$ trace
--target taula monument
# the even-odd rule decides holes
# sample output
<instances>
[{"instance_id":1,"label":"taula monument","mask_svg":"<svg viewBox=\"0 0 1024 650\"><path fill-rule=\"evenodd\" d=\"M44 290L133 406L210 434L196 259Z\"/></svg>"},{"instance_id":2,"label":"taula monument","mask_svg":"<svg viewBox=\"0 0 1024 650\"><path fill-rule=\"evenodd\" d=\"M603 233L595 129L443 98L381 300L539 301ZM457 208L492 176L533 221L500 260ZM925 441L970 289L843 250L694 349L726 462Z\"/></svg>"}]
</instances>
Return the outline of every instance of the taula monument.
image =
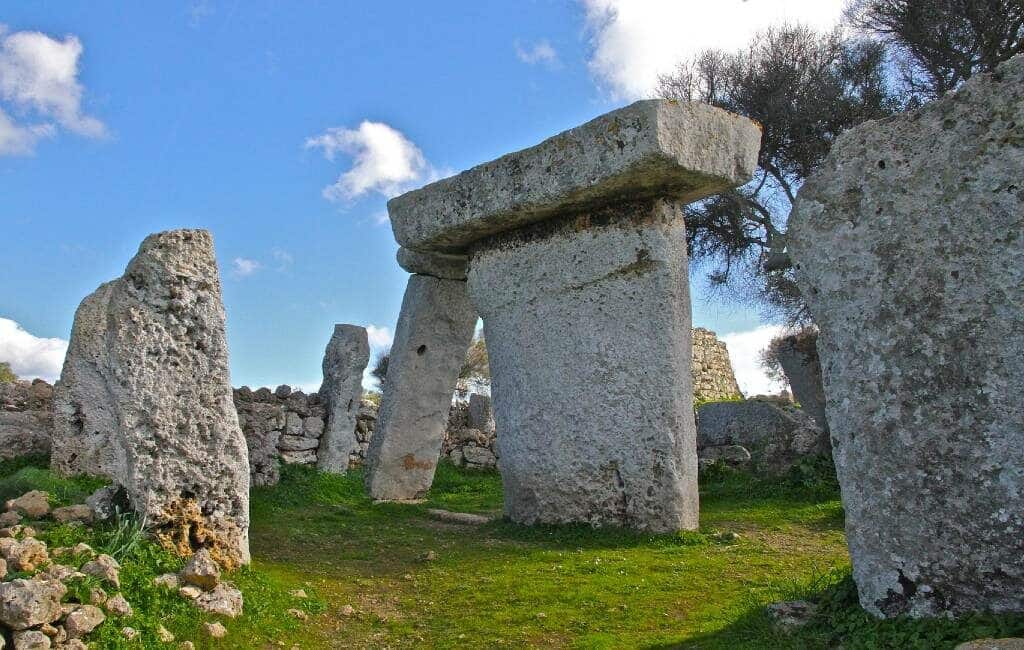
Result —
<instances>
[{"instance_id":1,"label":"taula monument","mask_svg":"<svg viewBox=\"0 0 1024 650\"><path fill-rule=\"evenodd\" d=\"M122 277L101 286L81 303L74 320L69 348L54 397L53 469L64 474L88 473L107 476L126 491L129 504L162 543L185 556L200 547L209 549L222 567L230 568L249 562L248 525L249 470L247 449L232 399L225 332L225 315L212 238L206 230L174 230L147 236Z\"/></svg>"},{"instance_id":2,"label":"taula monument","mask_svg":"<svg viewBox=\"0 0 1024 650\"><path fill-rule=\"evenodd\" d=\"M991 73L974 77L958 90L919 110L855 128L841 135L822 167L802 188L790 222L790 246L800 287L820 328L818 342L836 465L846 514L846 532L861 604L874 614L923 616L974 611L1024 611L1024 353L1024 57L1018 56Z\"/></svg>"},{"instance_id":3,"label":"taula monument","mask_svg":"<svg viewBox=\"0 0 1024 650\"><path fill-rule=\"evenodd\" d=\"M379 421L369 454L371 495L381 499L416 498L429 486L442 442L442 420L477 314L483 319L490 360L493 400L507 515L519 523L587 522L661 531L696 528L698 520L697 463L693 406L690 298L682 205L746 182L754 171L761 131L753 121L706 105L653 99L632 104L528 148L390 200L388 207L402 266L413 273L399 321Z\"/></svg>"}]
</instances>

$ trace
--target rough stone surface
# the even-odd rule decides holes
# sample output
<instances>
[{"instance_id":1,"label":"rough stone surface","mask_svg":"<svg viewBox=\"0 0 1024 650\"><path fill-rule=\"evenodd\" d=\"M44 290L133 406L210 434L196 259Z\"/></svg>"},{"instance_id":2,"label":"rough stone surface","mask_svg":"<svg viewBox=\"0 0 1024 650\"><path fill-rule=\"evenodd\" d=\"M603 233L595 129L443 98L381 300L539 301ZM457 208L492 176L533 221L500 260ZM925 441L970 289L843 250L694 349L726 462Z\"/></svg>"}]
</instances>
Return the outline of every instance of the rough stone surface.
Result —
<instances>
[{"instance_id":1,"label":"rough stone surface","mask_svg":"<svg viewBox=\"0 0 1024 650\"><path fill-rule=\"evenodd\" d=\"M182 570L181 577L185 583L194 585L206 590L214 588L220 581L220 569L207 549L200 549L191 557Z\"/></svg>"},{"instance_id":2,"label":"rough stone surface","mask_svg":"<svg viewBox=\"0 0 1024 650\"><path fill-rule=\"evenodd\" d=\"M62 615L61 600L68 590L62 583L55 581L16 579L10 582L0 583L0 622L13 630L23 630L57 620Z\"/></svg>"},{"instance_id":3,"label":"rough stone surface","mask_svg":"<svg viewBox=\"0 0 1024 650\"><path fill-rule=\"evenodd\" d=\"M323 362L323 383L320 390L320 396L326 407L327 416L326 429L320 424L324 434L320 437L317 455L317 464L320 470L335 473L344 473L349 467L351 454L358 452L359 444L355 434L356 422L362 394L362 377L369 361L370 353L366 328L338 323L327 346Z\"/></svg>"},{"instance_id":4,"label":"rough stone surface","mask_svg":"<svg viewBox=\"0 0 1024 650\"><path fill-rule=\"evenodd\" d=\"M479 394L471 394L468 403L468 423L470 428L477 429L487 434L494 433L495 427L490 396Z\"/></svg>"},{"instance_id":5,"label":"rough stone surface","mask_svg":"<svg viewBox=\"0 0 1024 650\"><path fill-rule=\"evenodd\" d=\"M846 513L847 539L862 606L878 615L1024 611L1024 405L1024 264L1020 263L1024 215L1024 57L1019 55L990 74L975 76L960 89L916 111L859 126L840 136L819 171L803 186L790 221L790 246L799 285L820 328L818 341L836 464Z\"/></svg>"},{"instance_id":6,"label":"rough stone surface","mask_svg":"<svg viewBox=\"0 0 1024 650\"><path fill-rule=\"evenodd\" d=\"M790 386L795 400L799 403L803 411L812 418L824 431L829 432L825 408L825 397L820 362L816 346L817 335L815 331L808 332L783 338L776 347L776 356Z\"/></svg>"},{"instance_id":7,"label":"rough stone surface","mask_svg":"<svg viewBox=\"0 0 1024 650\"><path fill-rule=\"evenodd\" d=\"M64 623L65 628L69 637L74 638L80 638L88 634L105 621L106 617L100 608L92 605L83 605L78 607L67 616Z\"/></svg>"},{"instance_id":8,"label":"rough stone surface","mask_svg":"<svg viewBox=\"0 0 1024 650\"><path fill-rule=\"evenodd\" d=\"M697 466L691 372L691 331L685 232L680 208L668 202L615 206L533 230L519 231L488 240L472 256L468 282L473 302L483 317L492 378L492 395L507 516L519 523L589 522L661 531L697 528Z\"/></svg>"},{"instance_id":9,"label":"rough stone surface","mask_svg":"<svg viewBox=\"0 0 1024 650\"><path fill-rule=\"evenodd\" d=\"M694 328L692 334L692 369L694 398L696 402L724 400L740 398L742 395L734 374L726 344L720 341L714 332L703 328Z\"/></svg>"},{"instance_id":10,"label":"rough stone surface","mask_svg":"<svg viewBox=\"0 0 1024 650\"><path fill-rule=\"evenodd\" d=\"M387 500L407 500L421 497L431 485L443 440L446 423L457 378L476 325L477 315L469 301L465 282L445 280L423 275L412 275L409 280L396 330L375 433L371 439L368 454L367 490L373 498Z\"/></svg>"},{"instance_id":11,"label":"rough stone surface","mask_svg":"<svg viewBox=\"0 0 1024 650\"><path fill-rule=\"evenodd\" d=\"M457 280L466 280L467 255L435 253L415 251L400 246L396 256L397 261L400 267L410 273L433 276L440 279Z\"/></svg>"},{"instance_id":12,"label":"rough stone surface","mask_svg":"<svg viewBox=\"0 0 1024 650\"><path fill-rule=\"evenodd\" d=\"M235 587L227 583L220 583L209 591L201 594L193 600L197 607L206 612L234 618L242 614L244 605L242 593Z\"/></svg>"},{"instance_id":13,"label":"rough stone surface","mask_svg":"<svg viewBox=\"0 0 1024 650\"><path fill-rule=\"evenodd\" d=\"M979 639L963 643L956 646L955 650L1024 650L1024 638L1003 638L999 639L987 638L985 639Z\"/></svg>"},{"instance_id":14,"label":"rough stone surface","mask_svg":"<svg viewBox=\"0 0 1024 650\"><path fill-rule=\"evenodd\" d=\"M734 445L742 446L749 452L751 463L756 472L769 475L782 475L802 459L813 456L828 455L830 448L829 438L810 417L794 406L785 406L759 399L745 401L715 402L702 405L697 409L697 445L700 456L712 456L711 449Z\"/></svg>"},{"instance_id":15,"label":"rough stone surface","mask_svg":"<svg viewBox=\"0 0 1024 650\"><path fill-rule=\"evenodd\" d=\"M31 382L25 381L17 381L9 383L0 383L0 460L13 458L33 454L50 454L53 425L52 406L53 388L43 380L36 379Z\"/></svg>"},{"instance_id":16,"label":"rough stone surface","mask_svg":"<svg viewBox=\"0 0 1024 650\"><path fill-rule=\"evenodd\" d=\"M211 234L201 230L175 230L152 235L143 242L122 278L106 284L84 301L76 314L69 350L55 396L54 468L63 473L104 473L126 489L131 506L146 519L162 543L185 555L198 546L212 547L228 567L248 562L248 507L249 471L246 446L232 402L223 304Z\"/></svg>"},{"instance_id":17,"label":"rough stone surface","mask_svg":"<svg viewBox=\"0 0 1024 650\"><path fill-rule=\"evenodd\" d=\"M26 630L13 633L14 646L14 650L49 650L52 646L51 640L42 632L38 630Z\"/></svg>"},{"instance_id":18,"label":"rough stone surface","mask_svg":"<svg viewBox=\"0 0 1024 650\"><path fill-rule=\"evenodd\" d=\"M49 495L46 491L32 490L15 499L11 499L5 502L5 509L9 511L13 511L32 519L37 519L46 515L50 512L49 499Z\"/></svg>"},{"instance_id":19,"label":"rough stone surface","mask_svg":"<svg viewBox=\"0 0 1024 650\"><path fill-rule=\"evenodd\" d=\"M646 100L618 109L533 146L392 199L387 204L396 240L408 249L461 252L471 241L570 212L582 212L623 200L673 199L686 203L747 181L755 165L760 143L760 128L751 120L707 105L666 100Z\"/></svg>"}]
</instances>

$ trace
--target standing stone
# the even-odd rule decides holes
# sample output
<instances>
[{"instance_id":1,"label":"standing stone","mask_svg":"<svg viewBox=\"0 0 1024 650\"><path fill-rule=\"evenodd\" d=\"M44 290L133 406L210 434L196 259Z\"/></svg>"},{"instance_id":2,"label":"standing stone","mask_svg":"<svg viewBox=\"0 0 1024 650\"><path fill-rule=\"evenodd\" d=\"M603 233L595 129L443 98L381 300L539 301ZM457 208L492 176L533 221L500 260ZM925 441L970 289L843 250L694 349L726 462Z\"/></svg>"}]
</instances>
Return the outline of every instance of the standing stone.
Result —
<instances>
[{"instance_id":1,"label":"standing stone","mask_svg":"<svg viewBox=\"0 0 1024 650\"><path fill-rule=\"evenodd\" d=\"M520 523L590 522L659 531L696 528L698 515L697 464L693 405L690 302L682 205L747 181L756 163L760 132L752 121L705 105L656 100L637 102L531 147L390 200L388 209L397 241L407 249L469 255L468 291L484 322L492 379L492 393L507 516Z\"/></svg>"},{"instance_id":2,"label":"standing stone","mask_svg":"<svg viewBox=\"0 0 1024 650\"><path fill-rule=\"evenodd\" d=\"M225 317L212 238L205 230L175 230L148 236L120 279L106 284L84 301L76 316L65 365L55 395L54 469L64 474L86 472L108 476L126 489L130 504L164 545L186 556L199 547L209 548L226 569L248 562L248 507L249 473L247 450L233 402L229 377Z\"/></svg>"},{"instance_id":3,"label":"standing stone","mask_svg":"<svg viewBox=\"0 0 1024 650\"><path fill-rule=\"evenodd\" d=\"M820 362L816 345L818 332L810 330L799 334L783 337L775 346L775 354L793 393L794 398L800 405L802 410L818 424L826 433L829 431L825 409L825 397Z\"/></svg>"},{"instance_id":4,"label":"standing stone","mask_svg":"<svg viewBox=\"0 0 1024 650\"><path fill-rule=\"evenodd\" d=\"M344 473L349 467L350 455L358 451L359 447L355 431L362 393L362 375L368 364L370 353L366 328L353 325L337 324L327 346L323 362L323 383L320 390L320 395L327 408L327 419L326 428L320 438L317 464L321 470L334 473Z\"/></svg>"},{"instance_id":5,"label":"standing stone","mask_svg":"<svg viewBox=\"0 0 1024 650\"><path fill-rule=\"evenodd\" d=\"M495 424L492 411L491 400L489 396L477 393L470 394L468 405L468 424L469 428L477 429L487 434L493 434L495 430Z\"/></svg>"},{"instance_id":6,"label":"standing stone","mask_svg":"<svg viewBox=\"0 0 1024 650\"><path fill-rule=\"evenodd\" d=\"M916 111L858 127L841 135L822 167L803 187L791 218L790 243L799 285L821 330L818 341L836 464L845 506L847 538L862 606L882 616L1024 611L1024 400L1024 265L1021 260L1024 227L1024 57L1018 56L991 73L974 77L960 89Z\"/></svg>"},{"instance_id":7,"label":"standing stone","mask_svg":"<svg viewBox=\"0 0 1024 650\"><path fill-rule=\"evenodd\" d=\"M383 500L410 500L422 497L431 485L443 441L445 429L456 381L475 328L477 316L468 299L465 282L418 275L410 276L395 334L377 424L367 452L368 473L366 479L367 490L373 498Z\"/></svg>"}]
</instances>

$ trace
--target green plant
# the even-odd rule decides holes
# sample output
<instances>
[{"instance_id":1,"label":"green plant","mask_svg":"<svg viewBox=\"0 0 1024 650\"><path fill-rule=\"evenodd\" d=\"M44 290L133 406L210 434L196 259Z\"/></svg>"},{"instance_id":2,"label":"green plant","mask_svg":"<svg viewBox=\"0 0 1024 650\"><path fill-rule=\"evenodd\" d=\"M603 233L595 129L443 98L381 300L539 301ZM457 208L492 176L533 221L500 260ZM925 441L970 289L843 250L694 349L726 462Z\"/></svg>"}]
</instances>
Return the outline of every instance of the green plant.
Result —
<instances>
[{"instance_id":1,"label":"green plant","mask_svg":"<svg viewBox=\"0 0 1024 650\"><path fill-rule=\"evenodd\" d=\"M8 362L0 362L0 384L5 383L12 383L16 381L17 377L12 370Z\"/></svg>"}]
</instances>

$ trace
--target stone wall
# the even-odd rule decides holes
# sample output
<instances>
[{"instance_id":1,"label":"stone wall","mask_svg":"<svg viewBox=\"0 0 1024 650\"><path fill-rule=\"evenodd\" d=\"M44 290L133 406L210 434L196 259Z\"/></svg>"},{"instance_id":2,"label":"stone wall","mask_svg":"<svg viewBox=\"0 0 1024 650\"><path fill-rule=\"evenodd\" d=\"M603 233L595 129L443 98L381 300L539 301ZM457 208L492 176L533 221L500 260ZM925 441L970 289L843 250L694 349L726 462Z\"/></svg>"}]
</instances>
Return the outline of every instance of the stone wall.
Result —
<instances>
[{"instance_id":1,"label":"stone wall","mask_svg":"<svg viewBox=\"0 0 1024 650\"><path fill-rule=\"evenodd\" d=\"M41 379L30 381L17 381L9 383L0 383L0 460L31 454L46 454L50 452L53 423L52 407L53 387Z\"/></svg>"},{"instance_id":2,"label":"stone wall","mask_svg":"<svg viewBox=\"0 0 1024 650\"><path fill-rule=\"evenodd\" d=\"M703 402L727 400L742 397L730 360L726 345L718 339L714 332L703 328L693 328L693 380L695 402Z\"/></svg>"}]
</instances>

